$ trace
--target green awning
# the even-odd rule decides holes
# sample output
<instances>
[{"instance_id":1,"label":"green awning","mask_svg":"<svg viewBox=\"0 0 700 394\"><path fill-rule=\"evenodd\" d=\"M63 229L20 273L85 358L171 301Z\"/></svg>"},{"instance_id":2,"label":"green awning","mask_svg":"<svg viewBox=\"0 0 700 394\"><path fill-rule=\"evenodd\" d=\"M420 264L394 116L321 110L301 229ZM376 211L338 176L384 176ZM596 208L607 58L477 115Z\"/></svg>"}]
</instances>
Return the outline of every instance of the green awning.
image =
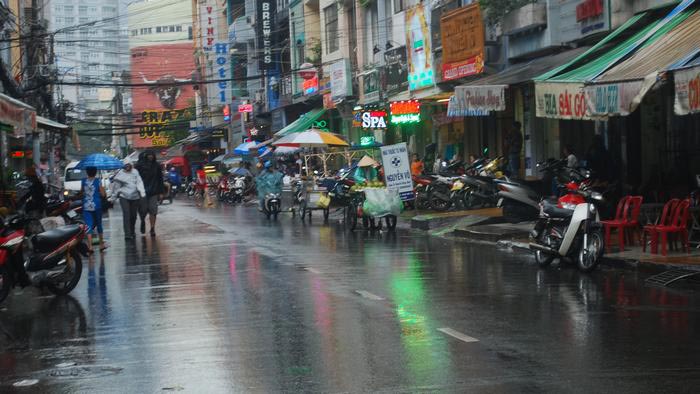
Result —
<instances>
[{"instance_id":1,"label":"green awning","mask_svg":"<svg viewBox=\"0 0 700 394\"><path fill-rule=\"evenodd\" d=\"M694 13L697 10L684 8L680 5L661 19L651 11L636 15L592 48L571 61L536 78L535 81L548 82L586 82L594 79L634 52L651 44L669 32Z\"/></svg>"},{"instance_id":2,"label":"green awning","mask_svg":"<svg viewBox=\"0 0 700 394\"><path fill-rule=\"evenodd\" d=\"M312 127L315 122L326 112L326 108L319 108L308 112L300 117L296 120L274 134L278 138L293 133L302 132L307 130Z\"/></svg>"}]
</instances>

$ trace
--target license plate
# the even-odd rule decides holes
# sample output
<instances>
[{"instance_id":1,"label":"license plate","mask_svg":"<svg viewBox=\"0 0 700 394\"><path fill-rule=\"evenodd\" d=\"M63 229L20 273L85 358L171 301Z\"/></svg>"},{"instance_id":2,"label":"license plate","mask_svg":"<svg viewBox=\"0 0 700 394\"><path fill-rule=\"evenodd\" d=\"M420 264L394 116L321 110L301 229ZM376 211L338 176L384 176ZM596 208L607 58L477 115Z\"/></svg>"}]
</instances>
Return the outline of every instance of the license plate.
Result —
<instances>
[{"instance_id":1,"label":"license plate","mask_svg":"<svg viewBox=\"0 0 700 394\"><path fill-rule=\"evenodd\" d=\"M75 219L73 218L77 217L77 213L73 210L69 210L67 213L67 216L71 219Z\"/></svg>"},{"instance_id":2,"label":"license plate","mask_svg":"<svg viewBox=\"0 0 700 394\"><path fill-rule=\"evenodd\" d=\"M503 204L504 198L499 198L498 202L497 203L497 207L499 207L500 208Z\"/></svg>"}]
</instances>

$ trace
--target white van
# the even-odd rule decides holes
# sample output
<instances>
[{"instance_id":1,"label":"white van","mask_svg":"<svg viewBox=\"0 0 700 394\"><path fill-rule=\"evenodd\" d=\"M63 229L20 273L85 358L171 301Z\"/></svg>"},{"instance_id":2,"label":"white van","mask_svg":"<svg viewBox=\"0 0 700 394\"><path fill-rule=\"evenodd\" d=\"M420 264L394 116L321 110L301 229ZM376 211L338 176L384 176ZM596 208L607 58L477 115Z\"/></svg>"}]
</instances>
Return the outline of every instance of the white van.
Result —
<instances>
[{"instance_id":1,"label":"white van","mask_svg":"<svg viewBox=\"0 0 700 394\"><path fill-rule=\"evenodd\" d=\"M70 198L80 193L82 180L87 177L85 170L83 169L76 168L78 161L71 161L66 167L64 174L63 194L64 198ZM98 177L100 177L102 185L107 193L108 199L112 191L109 186L110 182L110 173L105 171L98 171Z\"/></svg>"}]
</instances>

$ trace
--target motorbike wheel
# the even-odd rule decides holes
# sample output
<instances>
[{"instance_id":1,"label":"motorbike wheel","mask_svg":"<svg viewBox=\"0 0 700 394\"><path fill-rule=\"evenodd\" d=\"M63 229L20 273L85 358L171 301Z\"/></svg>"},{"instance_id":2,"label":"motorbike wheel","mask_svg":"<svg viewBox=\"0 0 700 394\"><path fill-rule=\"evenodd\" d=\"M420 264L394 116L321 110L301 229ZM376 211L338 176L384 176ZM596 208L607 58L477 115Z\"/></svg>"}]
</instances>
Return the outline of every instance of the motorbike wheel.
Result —
<instances>
[{"instance_id":1,"label":"motorbike wheel","mask_svg":"<svg viewBox=\"0 0 700 394\"><path fill-rule=\"evenodd\" d=\"M555 257L552 255L539 250L534 251L536 262L540 268L544 268L550 265L553 261ZM546 235L542 234L544 235L540 235L536 241L542 245L551 246L551 240L549 235L544 236Z\"/></svg>"},{"instance_id":2,"label":"motorbike wheel","mask_svg":"<svg viewBox=\"0 0 700 394\"><path fill-rule=\"evenodd\" d=\"M604 248L604 239L602 231L600 228L594 228L588 233L587 244L582 246L578 254L577 263L578 269L582 272L591 272L596 268L603 254Z\"/></svg>"},{"instance_id":3,"label":"motorbike wheel","mask_svg":"<svg viewBox=\"0 0 700 394\"><path fill-rule=\"evenodd\" d=\"M72 276L67 281L58 283L53 282L49 282L48 285L49 290L56 295L65 295L71 292L77 285L80 279L82 272L82 261L80 255L75 251L71 251L66 254L67 263L72 259L72 268L67 267L66 270L70 269L72 272Z\"/></svg>"},{"instance_id":4,"label":"motorbike wheel","mask_svg":"<svg viewBox=\"0 0 700 394\"><path fill-rule=\"evenodd\" d=\"M7 296L8 296L12 286L11 278L9 273L4 267L0 267L0 303L4 301Z\"/></svg>"},{"instance_id":5,"label":"motorbike wheel","mask_svg":"<svg viewBox=\"0 0 700 394\"><path fill-rule=\"evenodd\" d=\"M449 195L446 193L447 199L444 199L438 196L431 191L428 197L428 201L431 208L437 211L446 211L450 209L452 205L452 201L449 199Z\"/></svg>"},{"instance_id":6,"label":"motorbike wheel","mask_svg":"<svg viewBox=\"0 0 700 394\"><path fill-rule=\"evenodd\" d=\"M348 229L352 231L355 230L358 224L357 210L355 206L351 204L345 208L345 215L346 225Z\"/></svg>"},{"instance_id":7,"label":"motorbike wheel","mask_svg":"<svg viewBox=\"0 0 700 394\"><path fill-rule=\"evenodd\" d=\"M386 225L388 230L392 231L395 230L397 222L397 217L393 215L389 215L385 217L385 219Z\"/></svg>"}]
</instances>

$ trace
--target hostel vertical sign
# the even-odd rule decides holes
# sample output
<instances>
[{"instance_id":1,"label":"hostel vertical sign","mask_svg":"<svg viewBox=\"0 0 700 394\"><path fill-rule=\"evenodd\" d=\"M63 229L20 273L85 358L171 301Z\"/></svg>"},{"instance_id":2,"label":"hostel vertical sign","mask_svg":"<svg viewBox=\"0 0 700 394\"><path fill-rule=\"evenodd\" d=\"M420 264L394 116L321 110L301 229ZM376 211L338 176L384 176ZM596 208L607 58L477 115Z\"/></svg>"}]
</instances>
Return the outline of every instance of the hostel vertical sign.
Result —
<instances>
[{"instance_id":1,"label":"hostel vertical sign","mask_svg":"<svg viewBox=\"0 0 700 394\"><path fill-rule=\"evenodd\" d=\"M202 49L207 58L207 64L212 65L206 71L207 79L214 82L207 85L207 92L210 105L222 105L230 104L231 100L231 70L230 63L229 44L227 39L219 39L218 18L224 15L218 12L218 6L208 4L200 6L200 14L202 34Z\"/></svg>"},{"instance_id":2,"label":"hostel vertical sign","mask_svg":"<svg viewBox=\"0 0 700 394\"><path fill-rule=\"evenodd\" d=\"M258 37L259 41L258 46L262 54L260 61L260 70L270 70L275 68L275 65L273 53L273 33L274 17L276 13L276 0L259 0L257 14Z\"/></svg>"}]
</instances>

